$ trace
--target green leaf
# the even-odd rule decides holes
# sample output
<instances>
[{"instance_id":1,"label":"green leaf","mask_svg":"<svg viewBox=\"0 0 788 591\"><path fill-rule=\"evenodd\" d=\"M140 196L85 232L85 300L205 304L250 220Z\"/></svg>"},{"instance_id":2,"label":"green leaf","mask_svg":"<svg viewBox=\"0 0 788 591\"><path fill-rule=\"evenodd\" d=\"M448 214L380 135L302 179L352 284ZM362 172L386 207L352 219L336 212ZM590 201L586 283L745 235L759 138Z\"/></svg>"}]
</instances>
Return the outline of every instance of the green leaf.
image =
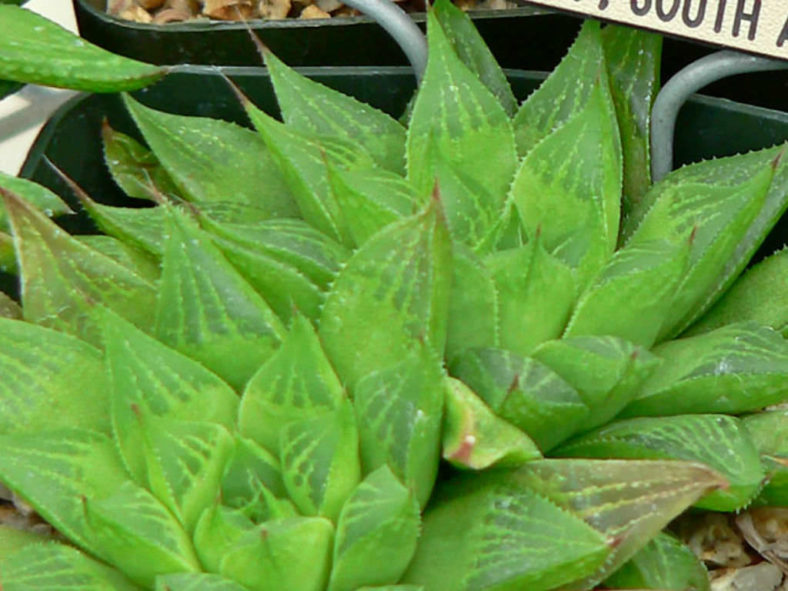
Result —
<instances>
[{"instance_id":1,"label":"green leaf","mask_svg":"<svg viewBox=\"0 0 788 591\"><path fill-rule=\"evenodd\" d=\"M24 201L0 188L14 232L14 242L20 269L24 315L26 320L74 334L94 344L100 344L100 331L95 313L96 306L101 304L117 312L138 326L146 327L150 325L150 310L154 307L155 287L151 282L121 265L101 252L86 246L66 233Z\"/></svg>"},{"instance_id":2,"label":"green leaf","mask_svg":"<svg viewBox=\"0 0 788 591\"><path fill-rule=\"evenodd\" d=\"M665 240L677 244L690 239L689 267L675 292L669 314L659 332L658 340L663 340L681 332L711 304L718 294L715 287L735 252L762 208L774 175L773 163L769 162L752 176L737 185L688 183L680 184L663 181L653 189L658 195L654 204L628 242L626 246L642 246L654 240Z\"/></svg>"},{"instance_id":3,"label":"green leaf","mask_svg":"<svg viewBox=\"0 0 788 591\"><path fill-rule=\"evenodd\" d=\"M98 92L114 92L137 89L153 83L166 73L166 69L137 61L111 53L87 42L38 14L14 6L0 5L0 79Z\"/></svg>"},{"instance_id":4,"label":"green leaf","mask_svg":"<svg viewBox=\"0 0 788 591\"><path fill-rule=\"evenodd\" d=\"M452 259L453 274L448 309L446 350L445 355L446 359L451 360L466 349L499 346L500 313L498 300L499 294L491 273L487 265L468 247L460 243L454 243Z\"/></svg>"},{"instance_id":5,"label":"green leaf","mask_svg":"<svg viewBox=\"0 0 788 591\"><path fill-rule=\"evenodd\" d=\"M221 505L218 498L214 504L205 508L196 526L193 537L195 549L201 563L207 572L220 573L222 560L246 533L253 530L255 523L242 511Z\"/></svg>"},{"instance_id":6,"label":"green leaf","mask_svg":"<svg viewBox=\"0 0 788 591\"><path fill-rule=\"evenodd\" d=\"M447 377L446 388L446 413L444 418L443 439L443 457L456 467L478 470L494 466L513 467L534 459L541 458L541 452L526 434L494 414L492 410L469 388L461 381Z\"/></svg>"},{"instance_id":7,"label":"green leaf","mask_svg":"<svg viewBox=\"0 0 788 591\"><path fill-rule=\"evenodd\" d=\"M686 415L680 416L652 418L636 418L614 422L571 441L551 453L559 457L613 458L628 459L668 459L698 462L708 465L724 476L730 484L726 489L712 492L696 503L697 507L717 511L735 511L745 507L759 490L765 477L757 449L737 418L722 415Z\"/></svg>"},{"instance_id":8,"label":"green leaf","mask_svg":"<svg viewBox=\"0 0 788 591\"><path fill-rule=\"evenodd\" d=\"M727 326L702 335L668 342L655 348L653 352L663 359L663 364L639 387L637 396L624 410L621 417L670 415L693 413L723 413L734 414L755 410L784 401L788 395L788 342L771 329L753 324L744 323Z\"/></svg>"},{"instance_id":9,"label":"green leaf","mask_svg":"<svg viewBox=\"0 0 788 591\"><path fill-rule=\"evenodd\" d=\"M335 136L358 144L370 155L377 165L384 169L401 174L404 170L405 142L405 130L400 123L388 115L366 104L305 77L286 65L270 52L265 52L265 61L285 123L293 130L321 136Z\"/></svg>"},{"instance_id":10,"label":"green leaf","mask_svg":"<svg viewBox=\"0 0 788 591\"><path fill-rule=\"evenodd\" d=\"M660 65L662 49L662 36L630 27L608 25L602 31L602 39L611 91L621 134L623 169L622 229L626 232L629 213L636 208L651 185L650 156L650 131L652 107L660 86Z\"/></svg>"},{"instance_id":11,"label":"green leaf","mask_svg":"<svg viewBox=\"0 0 788 591\"><path fill-rule=\"evenodd\" d=\"M462 380L499 416L527 434L543 452L553 447L575 433L585 425L589 411L575 388L546 366L532 359L505 350L491 349L469 349L455 359L451 366L452 375Z\"/></svg>"},{"instance_id":12,"label":"green leaf","mask_svg":"<svg viewBox=\"0 0 788 591\"><path fill-rule=\"evenodd\" d=\"M636 396L643 381L657 368L661 360L644 349L624 340L614 337L574 337L546 342L534 351L533 358L551 369L575 388L590 412L583 422L583 430L591 429L606 423L614 417Z\"/></svg>"},{"instance_id":13,"label":"green leaf","mask_svg":"<svg viewBox=\"0 0 788 591\"><path fill-rule=\"evenodd\" d=\"M361 469L358 446L359 438L353 406L346 398L336 410L289 423L282 429L280 441L280 458L282 466L282 478L289 495L303 515L323 516L335 521L344 503L361 479Z\"/></svg>"},{"instance_id":14,"label":"green leaf","mask_svg":"<svg viewBox=\"0 0 788 591\"><path fill-rule=\"evenodd\" d=\"M0 318L6 318L10 319L21 320L23 313L20 305L14 300L4 293L0 291Z\"/></svg>"},{"instance_id":15,"label":"green leaf","mask_svg":"<svg viewBox=\"0 0 788 591\"><path fill-rule=\"evenodd\" d=\"M514 115L517 110L517 101L513 94L505 75L482 37L467 14L450 2L443 0L439 0L432 5L432 10L457 55L462 61L494 95L502 105L509 116Z\"/></svg>"},{"instance_id":16,"label":"green leaf","mask_svg":"<svg viewBox=\"0 0 788 591\"><path fill-rule=\"evenodd\" d=\"M86 429L58 429L0 436L0 481L26 501L48 522L71 541L102 559L107 556L102 546L96 543L93 530L86 520L84 500L105 498L116 492L120 486L128 480L112 441L107 436Z\"/></svg>"},{"instance_id":17,"label":"green leaf","mask_svg":"<svg viewBox=\"0 0 788 591\"><path fill-rule=\"evenodd\" d=\"M234 200L259 207L270 217L291 217L296 215L297 209L272 156L255 132L221 120L168 114L151 109L125 95L124 102L161 165L185 198L196 203Z\"/></svg>"},{"instance_id":18,"label":"green leaf","mask_svg":"<svg viewBox=\"0 0 788 591\"><path fill-rule=\"evenodd\" d=\"M366 477L353 492L343 507L338 520L334 546L332 571L328 591L356 591L360 586L391 583L399 580L415 552L420 531L420 521L419 506L411 491L401 484L386 465Z\"/></svg>"},{"instance_id":19,"label":"green leaf","mask_svg":"<svg viewBox=\"0 0 788 591\"><path fill-rule=\"evenodd\" d=\"M440 190L450 227L459 229L477 223L473 236L460 236L473 245L494 229L494 225L505 213L509 186L517 165L514 137L509 117L499 101L458 57L434 12L428 12L429 57L424 78L417 93L408 132L407 149L408 177L421 194L433 189L440 159L451 161L454 174L461 170L463 177L460 182L441 182ZM485 189L484 194L465 194L465 186Z\"/></svg>"},{"instance_id":20,"label":"green leaf","mask_svg":"<svg viewBox=\"0 0 788 591\"><path fill-rule=\"evenodd\" d=\"M84 591L136 591L140 589L118 572L91 558L71 547L62 544L50 542L30 545L10 556L2 564L2 579L4 591L47 591L73 589Z\"/></svg>"},{"instance_id":21,"label":"green leaf","mask_svg":"<svg viewBox=\"0 0 788 591\"><path fill-rule=\"evenodd\" d=\"M783 249L767 258L745 272L711 309L685 331L682 336L694 336L737 322L751 322L770 327L778 331L784 331L788 326L788 249Z\"/></svg>"},{"instance_id":22,"label":"green leaf","mask_svg":"<svg viewBox=\"0 0 788 591\"><path fill-rule=\"evenodd\" d=\"M35 545L38 545L48 540L47 536L27 530L18 529L9 525L0 525L0 570L4 570L5 561L13 554L21 549Z\"/></svg>"},{"instance_id":23,"label":"green leaf","mask_svg":"<svg viewBox=\"0 0 788 591\"><path fill-rule=\"evenodd\" d=\"M441 202L446 218L447 225L454 240L466 244L477 251L485 250L498 237L499 227L509 210L509 204L504 191L498 195L490 193L488 180L481 181L456 164L456 152L445 153L437 146L427 157L432 159L435 181L435 196Z\"/></svg>"},{"instance_id":24,"label":"green leaf","mask_svg":"<svg viewBox=\"0 0 788 591\"><path fill-rule=\"evenodd\" d=\"M387 225L417 212L424 206L426 200L419 197L410 183L400 176L381 169L362 169L345 171L329 167L329 176L332 188L352 245L358 247Z\"/></svg>"},{"instance_id":25,"label":"green leaf","mask_svg":"<svg viewBox=\"0 0 788 591\"><path fill-rule=\"evenodd\" d=\"M120 570L136 583L151 589L157 576L173 572L199 572L201 568L188 536L172 514L145 489L127 481L113 491L113 495L94 501L88 498L84 503L85 513L91 534L91 542L94 548L100 548L101 556Z\"/></svg>"},{"instance_id":26,"label":"green leaf","mask_svg":"<svg viewBox=\"0 0 788 591\"><path fill-rule=\"evenodd\" d=\"M524 355L530 354L536 346L545 341L559 337L569 319L576 295L575 281L571 269L560 260L546 251L538 235L532 241L521 247L497 251L485 259L486 266L490 269L496 289L499 314L498 329L500 348Z\"/></svg>"},{"instance_id":27,"label":"green leaf","mask_svg":"<svg viewBox=\"0 0 788 591\"><path fill-rule=\"evenodd\" d=\"M422 343L414 343L412 350L402 355L400 362L371 373L356 384L354 405L356 409L364 473L368 474L387 464L401 481L412 490L422 507L426 504L436 479L440 452L444 396L444 375L438 358Z\"/></svg>"},{"instance_id":28,"label":"green leaf","mask_svg":"<svg viewBox=\"0 0 788 591\"><path fill-rule=\"evenodd\" d=\"M95 223L99 230L122 241L145 251L156 257L162 257L164 250L166 214L165 209L160 207L140 208L133 208L109 206L94 201L86 195L80 195L80 199L84 209Z\"/></svg>"},{"instance_id":29,"label":"green leaf","mask_svg":"<svg viewBox=\"0 0 788 591\"><path fill-rule=\"evenodd\" d=\"M582 111L601 82L606 81L605 59L599 22L588 20L583 26L576 40L565 57L540 87L530 95L520 108L513 121L518 151L521 157L528 153L537 144L576 116ZM599 156L599 146L595 146L592 154ZM565 152L560 160L569 160Z\"/></svg>"},{"instance_id":30,"label":"green leaf","mask_svg":"<svg viewBox=\"0 0 788 591\"><path fill-rule=\"evenodd\" d=\"M139 420L145 445L147 487L175 516L188 533L192 533L202 512L219 493L224 471L235 444L235 440L228 430L220 424L203 421L183 421L142 415Z\"/></svg>"},{"instance_id":31,"label":"green leaf","mask_svg":"<svg viewBox=\"0 0 788 591\"><path fill-rule=\"evenodd\" d=\"M511 193L527 236L531 240L540 235L545 249L577 271L577 283L581 288L592 277L613 253L618 239L622 175L621 162L621 148L612 100L605 77L600 75L581 110L559 129L546 137L529 151L514 179Z\"/></svg>"},{"instance_id":32,"label":"green leaf","mask_svg":"<svg viewBox=\"0 0 788 591\"><path fill-rule=\"evenodd\" d=\"M788 506L788 410L777 410L770 412L763 412L743 418L744 426L751 437L756 447L762 456L763 462L770 479L754 502L755 505L763 505L777 507L783 507Z\"/></svg>"},{"instance_id":33,"label":"green leaf","mask_svg":"<svg viewBox=\"0 0 788 591\"><path fill-rule=\"evenodd\" d=\"M238 427L241 432L275 454L279 453L281 436L290 423L338 410L345 396L344 389L323 350L312 325L303 316L296 316L292 326L281 346L250 380L244 392L238 415Z\"/></svg>"},{"instance_id":34,"label":"green leaf","mask_svg":"<svg viewBox=\"0 0 788 591\"><path fill-rule=\"evenodd\" d=\"M158 158L149 150L131 137L111 128L106 118L102 123L102 132L104 160L114 181L129 197L148 200L154 200L160 196L178 195L178 191L173 181L162 166Z\"/></svg>"},{"instance_id":35,"label":"green leaf","mask_svg":"<svg viewBox=\"0 0 788 591\"><path fill-rule=\"evenodd\" d=\"M164 343L202 363L238 390L242 389L248 380L276 349L285 333L285 329L268 305L224 257L203 232L190 220L173 209L170 216L169 233L164 256L161 284L156 307L155 334Z\"/></svg>"},{"instance_id":36,"label":"green leaf","mask_svg":"<svg viewBox=\"0 0 788 591\"><path fill-rule=\"evenodd\" d=\"M271 220L254 225L240 224L222 224L203 219L202 226L215 236L214 242L228 260L260 295L270 304L274 312L285 322L290 322L296 310L314 321L318 316L329 284L350 252L335 241L299 220L291 219Z\"/></svg>"},{"instance_id":37,"label":"green leaf","mask_svg":"<svg viewBox=\"0 0 788 591\"><path fill-rule=\"evenodd\" d=\"M431 591L484 590L514 590L543 591L556 588L592 573L601 567L612 550L610 539L581 520L532 490L522 487L515 474L505 471L492 471L452 479L442 483L424 516L423 531L416 554L402 582L421 584Z\"/></svg>"},{"instance_id":38,"label":"green leaf","mask_svg":"<svg viewBox=\"0 0 788 591\"><path fill-rule=\"evenodd\" d=\"M141 430L140 417L148 415L182 421L209 421L232 429L235 425L238 397L226 383L196 362L164 345L113 314L107 313L103 320L106 349L106 363L111 385L113 430L119 451L128 470L138 484L146 483L145 439Z\"/></svg>"},{"instance_id":39,"label":"green leaf","mask_svg":"<svg viewBox=\"0 0 788 591\"><path fill-rule=\"evenodd\" d=\"M370 168L374 165L370 156L354 142L336 137L319 136L295 130L276 120L246 101L244 105L250 119L260 134L278 166L304 220L332 238L348 244L348 234L331 187L328 165L344 168Z\"/></svg>"},{"instance_id":40,"label":"green leaf","mask_svg":"<svg viewBox=\"0 0 788 591\"><path fill-rule=\"evenodd\" d=\"M333 526L329 520L313 517L297 517L267 522L241 538L235 548L226 555L221 566L221 574L237 581L251 591L322 591L325 587L330 569L331 551L333 540Z\"/></svg>"},{"instance_id":41,"label":"green leaf","mask_svg":"<svg viewBox=\"0 0 788 591\"><path fill-rule=\"evenodd\" d=\"M279 219L262 221L254 223L240 223L217 219L216 212L208 212L209 217L204 216L199 219L206 230L221 238L238 244L290 267L302 274L322 290L326 290L351 252L343 246L299 219Z\"/></svg>"},{"instance_id":42,"label":"green leaf","mask_svg":"<svg viewBox=\"0 0 788 591\"><path fill-rule=\"evenodd\" d=\"M391 225L376 235L355 252L337 277L327 297L319 325L319 333L327 353L343 382L353 391L355 383L370 372L393 365L408 355L416 341L423 341L441 355L445 346L448 302L451 274L451 244L437 204L433 201L423 212Z\"/></svg>"},{"instance_id":43,"label":"green leaf","mask_svg":"<svg viewBox=\"0 0 788 591\"><path fill-rule=\"evenodd\" d=\"M198 573L177 573L157 577L155 591L246 591L244 587L233 581L216 574Z\"/></svg>"},{"instance_id":44,"label":"green leaf","mask_svg":"<svg viewBox=\"0 0 788 591\"><path fill-rule=\"evenodd\" d=\"M611 552L603 567L564 588L568 591L578 591L591 588L627 561L673 519L699 498L712 490L726 486L726 482L720 475L701 464L677 461L595 460L555 459L530 462L515 472L513 486L529 488L582 519L612 542Z\"/></svg>"},{"instance_id":45,"label":"green leaf","mask_svg":"<svg viewBox=\"0 0 788 591\"><path fill-rule=\"evenodd\" d=\"M76 240L94 250L102 253L106 256L140 277L155 285L160 278L161 270L159 263L155 257L135 246L127 244L113 237L102 235L91 234L73 236Z\"/></svg>"},{"instance_id":46,"label":"green leaf","mask_svg":"<svg viewBox=\"0 0 788 591\"><path fill-rule=\"evenodd\" d=\"M18 270L14 245L13 237L4 232L0 231L0 271L4 273L18 275Z\"/></svg>"},{"instance_id":47,"label":"green leaf","mask_svg":"<svg viewBox=\"0 0 788 591\"><path fill-rule=\"evenodd\" d=\"M638 208L632 210L627 221L626 235L631 235L664 192L675 191L677 186L686 185L707 185L720 187L721 192L726 186L730 191L756 176L770 165L774 167L775 173L763 207L736 249L715 286L717 292L722 294L748 263L766 236L777 222L788 206L788 161L784 156L788 143L774 147L758 151L705 161L685 166L671 173L644 195Z\"/></svg>"},{"instance_id":48,"label":"green leaf","mask_svg":"<svg viewBox=\"0 0 788 591\"><path fill-rule=\"evenodd\" d=\"M611 588L632 589L636 588L684 591L710 591L709 575L704 566L695 556L690 549L670 534L661 533L639 551L623 566L604 582L605 586Z\"/></svg>"},{"instance_id":49,"label":"green leaf","mask_svg":"<svg viewBox=\"0 0 788 591\"><path fill-rule=\"evenodd\" d=\"M59 197L48 189L34 182L21 178L16 177L0 172L0 186L11 192L48 217L54 217L74 213L68 205ZM8 231L10 227L10 221L4 207L0 207L0 229Z\"/></svg>"},{"instance_id":50,"label":"green leaf","mask_svg":"<svg viewBox=\"0 0 788 591\"><path fill-rule=\"evenodd\" d=\"M221 484L221 501L225 506L244 510L250 508L259 501L263 488L277 497L286 497L286 491L282 478L280 465L277 458L253 441L236 435L236 441L230 457L226 464ZM256 523L273 517L266 515Z\"/></svg>"},{"instance_id":51,"label":"green leaf","mask_svg":"<svg viewBox=\"0 0 788 591\"><path fill-rule=\"evenodd\" d=\"M677 244L662 240L624 246L616 252L581 296L564 334L565 337L589 335L608 335L618 337L644 347L652 347L661 328L673 309L676 290L685 278L692 240Z\"/></svg>"},{"instance_id":52,"label":"green leaf","mask_svg":"<svg viewBox=\"0 0 788 591\"><path fill-rule=\"evenodd\" d=\"M0 382L0 433L8 433L64 427L86 428L108 433L110 428L108 406L108 388L101 352L83 341L69 335L21 321L2 318L0 322Z\"/></svg>"}]
</instances>

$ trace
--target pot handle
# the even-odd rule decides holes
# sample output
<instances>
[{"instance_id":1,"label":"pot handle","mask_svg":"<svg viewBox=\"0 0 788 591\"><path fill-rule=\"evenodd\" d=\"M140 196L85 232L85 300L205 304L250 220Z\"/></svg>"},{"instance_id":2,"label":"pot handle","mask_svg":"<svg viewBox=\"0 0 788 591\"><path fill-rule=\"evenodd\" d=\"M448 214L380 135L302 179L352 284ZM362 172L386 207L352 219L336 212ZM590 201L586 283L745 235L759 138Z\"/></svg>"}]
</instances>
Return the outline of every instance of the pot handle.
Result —
<instances>
[{"instance_id":1,"label":"pot handle","mask_svg":"<svg viewBox=\"0 0 788 591\"><path fill-rule=\"evenodd\" d=\"M652 181L656 183L667 175L673 168L673 146L676 121L679 111L691 94L716 81L732 75L764 71L788 69L788 62L779 60L753 56L733 51L723 50L706 56L688 65L672 77L665 85L656 98L652 111L651 128L651 163Z\"/></svg>"},{"instance_id":2,"label":"pot handle","mask_svg":"<svg viewBox=\"0 0 788 591\"><path fill-rule=\"evenodd\" d=\"M413 67L417 80L421 81L427 63L427 42L424 34L411 18L396 4L390 0L343 0L344 4L356 9L375 20L398 44Z\"/></svg>"}]
</instances>

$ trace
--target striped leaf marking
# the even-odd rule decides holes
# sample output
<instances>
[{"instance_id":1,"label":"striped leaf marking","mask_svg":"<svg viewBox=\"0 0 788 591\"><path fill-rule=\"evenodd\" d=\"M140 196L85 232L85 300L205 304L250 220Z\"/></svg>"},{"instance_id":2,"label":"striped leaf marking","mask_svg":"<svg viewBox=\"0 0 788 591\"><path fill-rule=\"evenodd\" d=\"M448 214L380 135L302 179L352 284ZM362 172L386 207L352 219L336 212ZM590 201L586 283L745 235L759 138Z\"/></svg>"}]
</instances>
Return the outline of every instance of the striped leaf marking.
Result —
<instances>
[{"instance_id":1,"label":"striped leaf marking","mask_svg":"<svg viewBox=\"0 0 788 591\"><path fill-rule=\"evenodd\" d=\"M386 170L400 174L404 172L405 141L405 129L400 123L387 114L353 98L307 78L286 65L271 52L265 52L265 60L284 121L290 129L316 135L339 137L359 145L365 149L377 165Z\"/></svg>"},{"instance_id":2,"label":"striped leaf marking","mask_svg":"<svg viewBox=\"0 0 788 591\"><path fill-rule=\"evenodd\" d=\"M26 202L7 191L0 188L13 229L15 248L19 265L25 320L73 334L95 345L101 345L100 329L95 312L97 306L102 305L114 310L138 326L147 327L151 325L150 310L154 307L155 285L145 278L130 270L98 250L91 248L65 232Z\"/></svg>"},{"instance_id":3,"label":"striped leaf marking","mask_svg":"<svg viewBox=\"0 0 788 591\"><path fill-rule=\"evenodd\" d=\"M750 323L730 325L698 336L672 341L656 347L653 352L664 361L638 390L637 396L622 412L621 417L669 415L691 413L723 413L734 414L757 410L769 405L783 402L788 394L788 342L771 329Z\"/></svg>"},{"instance_id":4,"label":"striped leaf marking","mask_svg":"<svg viewBox=\"0 0 788 591\"><path fill-rule=\"evenodd\" d=\"M553 452L558 457L616 458L625 459L672 459L699 462L711 467L727 479L730 485L725 490L716 490L705 496L696 503L697 507L718 511L735 511L748 505L759 490L766 476L755 445L738 419L724 415L683 415L679 416L652 418L646 417L616 421L571 441Z\"/></svg>"},{"instance_id":5,"label":"striped leaf marking","mask_svg":"<svg viewBox=\"0 0 788 591\"><path fill-rule=\"evenodd\" d=\"M181 213L171 210L169 218L169 233L164 254L161 284L155 308L155 334L162 342L204 364L238 390L242 389L248 380L269 357L278 346L285 333L284 326L265 301L243 278L211 242L209 237Z\"/></svg>"}]
</instances>

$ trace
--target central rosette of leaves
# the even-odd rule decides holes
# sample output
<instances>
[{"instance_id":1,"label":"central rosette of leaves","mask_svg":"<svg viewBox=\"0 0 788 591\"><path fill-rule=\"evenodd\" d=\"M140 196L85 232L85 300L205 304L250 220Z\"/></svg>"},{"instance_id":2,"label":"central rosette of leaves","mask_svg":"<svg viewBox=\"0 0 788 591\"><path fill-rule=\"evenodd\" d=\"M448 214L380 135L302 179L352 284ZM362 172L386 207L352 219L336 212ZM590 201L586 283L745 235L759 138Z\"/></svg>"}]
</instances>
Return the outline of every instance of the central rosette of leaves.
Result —
<instances>
[{"instance_id":1,"label":"central rosette of leaves","mask_svg":"<svg viewBox=\"0 0 788 591\"><path fill-rule=\"evenodd\" d=\"M106 160L117 183L133 198L153 199L156 207L125 209L99 204L75 187L86 210L108 236L70 236L44 216L68 211L58 197L26 181L2 178L5 208L0 214L0 262L18 269L23 307L0 298L0 329L0 478L84 553L62 544L28 545L4 561L3 587L13 591L33 580L82 581L82 588L287 591L589 589L631 557L688 505L732 512L752 502L780 461L762 465L760 454L788 454L764 434L788 428L781 412L758 414L749 431L735 415L780 402L788 395L788 354L781 311L752 318L730 301L698 320L730 286L787 205L788 175L782 147L683 168L652 188L648 171L648 125L661 40L645 33L587 23L562 64L519 109L507 81L465 16L445 1L429 14L429 67L404 125L389 116L305 78L266 55L284 124L242 99L256 132L220 121L165 114L127 97L125 103L151 150L105 125ZM764 489L762 498L785 500L784 484ZM658 538L658 552L682 552L671 539ZM438 479L441 455L459 469Z\"/></svg>"}]
</instances>

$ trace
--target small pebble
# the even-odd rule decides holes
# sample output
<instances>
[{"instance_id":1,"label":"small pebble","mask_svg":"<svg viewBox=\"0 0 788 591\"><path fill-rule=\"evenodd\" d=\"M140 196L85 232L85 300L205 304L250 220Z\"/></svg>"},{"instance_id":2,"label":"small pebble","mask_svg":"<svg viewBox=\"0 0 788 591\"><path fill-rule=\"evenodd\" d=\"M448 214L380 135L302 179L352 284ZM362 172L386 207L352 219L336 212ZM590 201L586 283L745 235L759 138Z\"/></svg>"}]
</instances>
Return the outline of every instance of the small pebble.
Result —
<instances>
[{"instance_id":1,"label":"small pebble","mask_svg":"<svg viewBox=\"0 0 788 591\"><path fill-rule=\"evenodd\" d=\"M783 578L781 570L766 561L756 565L735 569L728 569L712 580L711 591L776 591L781 585Z\"/></svg>"}]
</instances>

